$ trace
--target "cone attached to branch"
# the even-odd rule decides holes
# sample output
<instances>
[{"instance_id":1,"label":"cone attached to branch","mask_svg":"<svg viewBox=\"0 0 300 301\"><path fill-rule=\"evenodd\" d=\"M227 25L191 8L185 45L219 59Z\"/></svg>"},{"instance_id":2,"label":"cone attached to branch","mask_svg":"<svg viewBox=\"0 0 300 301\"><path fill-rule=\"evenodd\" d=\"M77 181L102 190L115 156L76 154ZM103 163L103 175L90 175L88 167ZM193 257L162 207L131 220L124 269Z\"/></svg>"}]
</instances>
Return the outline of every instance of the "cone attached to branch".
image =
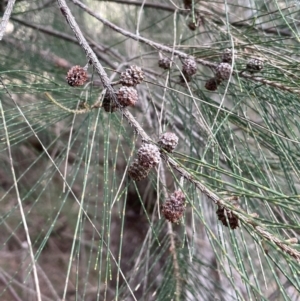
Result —
<instances>
[{"instance_id":1,"label":"cone attached to branch","mask_svg":"<svg viewBox=\"0 0 300 301\"><path fill-rule=\"evenodd\" d=\"M136 85L141 83L144 79L144 73L140 67L133 65L126 69L125 72L122 72L120 81L122 85L127 86L136 86Z\"/></svg>"},{"instance_id":2,"label":"cone attached to branch","mask_svg":"<svg viewBox=\"0 0 300 301\"><path fill-rule=\"evenodd\" d=\"M239 227L239 220L237 215L232 212L232 211L221 206L218 206L218 208L216 212L219 220L221 221L224 226L229 227L232 229L237 229L235 228Z\"/></svg>"},{"instance_id":3,"label":"cone attached to branch","mask_svg":"<svg viewBox=\"0 0 300 301\"><path fill-rule=\"evenodd\" d=\"M166 70L171 68L171 59L167 57L162 57L164 58L160 58L158 63L159 67L164 69Z\"/></svg>"},{"instance_id":4,"label":"cone attached to branch","mask_svg":"<svg viewBox=\"0 0 300 301\"><path fill-rule=\"evenodd\" d=\"M167 198L164 204L162 205L161 212L165 217L167 220L173 223L177 223L182 217L185 211L185 197L182 191L181 190L177 190Z\"/></svg>"},{"instance_id":5,"label":"cone attached to branch","mask_svg":"<svg viewBox=\"0 0 300 301\"><path fill-rule=\"evenodd\" d=\"M185 10L186 9L191 9L192 7L192 0L183 0Z\"/></svg>"},{"instance_id":6,"label":"cone attached to branch","mask_svg":"<svg viewBox=\"0 0 300 301\"><path fill-rule=\"evenodd\" d=\"M167 133L163 133L159 138L159 139L158 143L160 147L170 153L173 152L176 147L178 143L178 138L175 133L169 132L165 132Z\"/></svg>"},{"instance_id":7,"label":"cone attached to branch","mask_svg":"<svg viewBox=\"0 0 300 301\"><path fill-rule=\"evenodd\" d=\"M233 49L228 48L224 50L221 57L223 63L233 64L232 63L232 59L235 54L235 50L234 52Z\"/></svg>"},{"instance_id":8,"label":"cone attached to branch","mask_svg":"<svg viewBox=\"0 0 300 301\"><path fill-rule=\"evenodd\" d=\"M131 178L136 181L139 181L145 179L148 175L151 169L152 168L148 168L144 167L140 164L138 159L134 159L134 160L131 165L130 165L128 169L128 173Z\"/></svg>"},{"instance_id":9,"label":"cone attached to branch","mask_svg":"<svg viewBox=\"0 0 300 301\"><path fill-rule=\"evenodd\" d=\"M196 61L192 58L188 58L184 59L182 67L182 72L185 77L186 77L187 81L190 81L192 76L196 74L197 70L197 66Z\"/></svg>"},{"instance_id":10,"label":"cone attached to branch","mask_svg":"<svg viewBox=\"0 0 300 301\"><path fill-rule=\"evenodd\" d=\"M138 158L139 164L145 168L152 168L158 165L161 159L159 149L158 147L152 144L145 143L139 148L138 153Z\"/></svg>"},{"instance_id":11,"label":"cone attached to branch","mask_svg":"<svg viewBox=\"0 0 300 301\"><path fill-rule=\"evenodd\" d=\"M218 79L214 77L214 78L209 79L205 84L205 88L210 91L214 91L217 90L218 87L221 82L222 81Z\"/></svg>"},{"instance_id":12,"label":"cone attached to branch","mask_svg":"<svg viewBox=\"0 0 300 301\"><path fill-rule=\"evenodd\" d=\"M216 71L216 79L221 81L223 80L227 80L229 79L232 72L232 68L230 64L226 63L221 63L217 66Z\"/></svg>"},{"instance_id":13,"label":"cone attached to branch","mask_svg":"<svg viewBox=\"0 0 300 301\"><path fill-rule=\"evenodd\" d=\"M117 95L117 97L120 104L121 105L125 107L128 106L134 106L138 100L138 95L137 90L133 87L123 86L118 90Z\"/></svg>"},{"instance_id":14,"label":"cone attached to branch","mask_svg":"<svg viewBox=\"0 0 300 301\"><path fill-rule=\"evenodd\" d=\"M115 112L118 108L118 106L114 103L113 102L110 98L108 94L109 93L106 93L102 102L102 106L106 112L110 112L111 113Z\"/></svg>"},{"instance_id":15,"label":"cone attached to branch","mask_svg":"<svg viewBox=\"0 0 300 301\"><path fill-rule=\"evenodd\" d=\"M247 63L246 67L247 71L251 73L255 73L259 72L264 68L264 64L262 60L257 58L254 58L250 59Z\"/></svg>"},{"instance_id":16,"label":"cone attached to branch","mask_svg":"<svg viewBox=\"0 0 300 301\"><path fill-rule=\"evenodd\" d=\"M73 67L68 71L66 79L68 84L71 86L79 86L83 85L86 81L88 77L87 75L86 68L84 68L77 65Z\"/></svg>"}]
</instances>

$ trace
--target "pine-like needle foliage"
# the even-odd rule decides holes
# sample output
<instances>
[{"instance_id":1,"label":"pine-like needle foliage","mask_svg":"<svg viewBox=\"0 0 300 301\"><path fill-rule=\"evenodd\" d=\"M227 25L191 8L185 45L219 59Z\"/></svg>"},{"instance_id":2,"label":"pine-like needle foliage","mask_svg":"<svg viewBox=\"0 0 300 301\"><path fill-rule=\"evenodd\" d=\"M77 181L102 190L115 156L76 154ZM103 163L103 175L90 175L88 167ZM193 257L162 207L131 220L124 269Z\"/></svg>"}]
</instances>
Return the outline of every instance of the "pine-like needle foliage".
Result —
<instances>
[{"instance_id":1,"label":"pine-like needle foliage","mask_svg":"<svg viewBox=\"0 0 300 301\"><path fill-rule=\"evenodd\" d=\"M165 1L77 1L33 1L19 0L15 4L0 47L0 222L0 300L192 300L300 300L299 268L300 254L298 240L300 228L299 194L300 168L300 120L299 116L300 72L298 66L300 47L298 25L300 5L297 1L232 0L220 2L188 0ZM127 173L133 161L138 170L138 149L148 141L154 154L160 135L166 131L177 135L179 142L174 152L168 153L160 147L161 156L141 165L143 181L134 181ZM136 104L128 109L118 106L110 92L117 92L121 85L121 73L133 65L141 67L144 79L134 80L135 88L122 89L139 96ZM72 66L87 67L87 80L68 78L79 87L69 86L65 77ZM0 8L3 14L8 6L4 2Z\"/></svg>"}]
</instances>

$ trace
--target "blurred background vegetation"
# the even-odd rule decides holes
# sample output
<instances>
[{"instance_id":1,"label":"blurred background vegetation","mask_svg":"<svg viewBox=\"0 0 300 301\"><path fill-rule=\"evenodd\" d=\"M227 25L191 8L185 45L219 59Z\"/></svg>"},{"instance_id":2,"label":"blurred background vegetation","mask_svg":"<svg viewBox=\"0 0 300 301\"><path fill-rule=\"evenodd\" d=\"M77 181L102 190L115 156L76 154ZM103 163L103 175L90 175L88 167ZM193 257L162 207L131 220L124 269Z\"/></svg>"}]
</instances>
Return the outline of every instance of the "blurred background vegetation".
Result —
<instances>
[{"instance_id":1,"label":"blurred background vegetation","mask_svg":"<svg viewBox=\"0 0 300 301\"><path fill-rule=\"evenodd\" d=\"M300 5L298 1L239 0L215 1L180 0L168 1L112 1L88 0L82 1L91 11L135 36L135 40L102 23L73 1L67 3L81 30L112 81L118 81L121 72L131 65L141 66L145 74L145 81L138 86L139 102L130 111L149 136L156 142L161 132L172 131L179 137L178 148L169 156L189 174L191 181L184 179L178 171L163 161L144 181L136 182L127 176L127 170L143 141L119 111L111 114L101 108L81 114L75 114L51 102L47 94L64 107L74 110L83 103L91 105L99 99L104 88L92 65L88 69L89 79L83 87L67 86L66 75L71 66L88 64L88 59L54 0L17 0L0 46L0 228L0 300L85 300L296 300L300 300L299 263L299 228L300 105L299 36ZM227 47L235 51L232 79L221 83L216 91L208 91L204 85L215 73L214 65L220 64L222 54ZM178 224L171 224L161 215L160 207L175 189L182 189L186 197L185 215ZM218 207L208 194L200 191L194 183L200 183L221 199L225 207L239 216L239 227L231 230L218 220L217 212ZM175 51L192 55L198 62L197 72L189 83L181 81L182 60ZM248 59L258 58L264 62L264 69L256 75L245 71ZM169 57L173 61L171 70L159 69L158 61L160 57ZM152 41L169 48L169 52L160 47L150 45ZM7 1L0 1L0 11L4 13ZM138 40L139 36L147 39L148 43Z\"/></svg>"}]
</instances>

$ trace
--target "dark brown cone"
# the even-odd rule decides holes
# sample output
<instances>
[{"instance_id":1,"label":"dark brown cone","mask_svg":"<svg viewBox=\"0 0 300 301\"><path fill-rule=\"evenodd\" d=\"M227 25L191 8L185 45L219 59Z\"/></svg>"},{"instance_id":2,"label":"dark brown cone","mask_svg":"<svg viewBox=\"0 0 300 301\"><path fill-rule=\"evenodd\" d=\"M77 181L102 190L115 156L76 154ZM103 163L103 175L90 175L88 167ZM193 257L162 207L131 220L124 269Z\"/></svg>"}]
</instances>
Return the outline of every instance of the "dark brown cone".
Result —
<instances>
[{"instance_id":1,"label":"dark brown cone","mask_svg":"<svg viewBox=\"0 0 300 301\"><path fill-rule=\"evenodd\" d=\"M83 85L86 81L88 76L86 70L82 67L77 65L73 67L68 71L66 79L68 84L71 86L79 86Z\"/></svg>"},{"instance_id":2,"label":"dark brown cone","mask_svg":"<svg viewBox=\"0 0 300 301\"><path fill-rule=\"evenodd\" d=\"M203 18L202 20L201 16L196 14L195 17L195 19L194 20L190 18L189 23L188 21L188 26L190 30L195 31L203 22Z\"/></svg>"},{"instance_id":3,"label":"dark brown cone","mask_svg":"<svg viewBox=\"0 0 300 301\"><path fill-rule=\"evenodd\" d=\"M134 106L138 100L138 95L137 90L133 87L123 86L118 90L117 95L117 97L120 104L121 105L125 107L128 106Z\"/></svg>"},{"instance_id":4,"label":"dark brown cone","mask_svg":"<svg viewBox=\"0 0 300 301\"><path fill-rule=\"evenodd\" d=\"M196 30L198 26L197 22L190 21L188 24L189 29L193 31L195 31Z\"/></svg>"},{"instance_id":5,"label":"dark brown cone","mask_svg":"<svg viewBox=\"0 0 300 301\"><path fill-rule=\"evenodd\" d=\"M173 223L177 223L182 217L185 211L185 197L182 191L181 190L176 190L173 194L172 193L162 206L161 211L161 212L165 217L167 220Z\"/></svg>"},{"instance_id":6,"label":"dark brown cone","mask_svg":"<svg viewBox=\"0 0 300 301\"><path fill-rule=\"evenodd\" d=\"M192 77L187 75L180 75L179 80L181 85L182 84L184 86L186 86L186 82L191 82Z\"/></svg>"},{"instance_id":7,"label":"dark brown cone","mask_svg":"<svg viewBox=\"0 0 300 301\"><path fill-rule=\"evenodd\" d=\"M140 165L138 159L134 159L134 160L131 165L130 165L128 169L128 173L131 178L136 181L139 181L145 179L148 175L151 168L146 168Z\"/></svg>"},{"instance_id":8,"label":"dark brown cone","mask_svg":"<svg viewBox=\"0 0 300 301\"><path fill-rule=\"evenodd\" d=\"M102 103L102 106L106 112L110 112L111 113L115 112L118 108L118 106L111 101L109 95L106 93Z\"/></svg>"},{"instance_id":9,"label":"dark brown cone","mask_svg":"<svg viewBox=\"0 0 300 301\"><path fill-rule=\"evenodd\" d=\"M205 88L210 91L214 91L217 90L218 86L221 82L221 81L215 78L212 78L208 80L205 84Z\"/></svg>"},{"instance_id":10,"label":"dark brown cone","mask_svg":"<svg viewBox=\"0 0 300 301\"><path fill-rule=\"evenodd\" d=\"M221 221L224 226L229 227L232 229L237 229L235 228L239 227L239 221L238 216L234 214L231 210L225 209L224 207L220 206L218 206L218 208L216 212L219 220ZM227 219L226 217L227 214ZM228 224L229 221L229 226Z\"/></svg>"},{"instance_id":11,"label":"dark brown cone","mask_svg":"<svg viewBox=\"0 0 300 301\"><path fill-rule=\"evenodd\" d=\"M136 85L141 83L144 79L144 73L140 67L133 65L126 69L125 72L122 72L120 81L122 85L129 86L136 86Z\"/></svg>"},{"instance_id":12,"label":"dark brown cone","mask_svg":"<svg viewBox=\"0 0 300 301\"><path fill-rule=\"evenodd\" d=\"M159 60L158 64L160 68L162 68L166 70L171 68L171 59L167 57L166 57L159 59Z\"/></svg>"},{"instance_id":13,"label":"dark brown cone","mask_svg":"<svg viewBox=\"0 0 300 301\"><path fill-rule=\"evenodd\" d=\"M186 9L191 9L192 7L192 0L183 0L185 10Z\"/></svg>"}]
</instances>

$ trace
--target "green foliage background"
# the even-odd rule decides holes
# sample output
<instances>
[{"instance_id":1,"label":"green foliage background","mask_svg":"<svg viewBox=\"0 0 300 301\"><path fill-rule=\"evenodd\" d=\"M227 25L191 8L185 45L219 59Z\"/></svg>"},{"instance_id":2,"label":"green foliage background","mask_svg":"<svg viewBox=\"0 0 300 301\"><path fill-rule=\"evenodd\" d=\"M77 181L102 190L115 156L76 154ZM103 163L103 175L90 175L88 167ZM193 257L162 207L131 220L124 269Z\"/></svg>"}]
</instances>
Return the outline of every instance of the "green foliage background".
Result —
<instances>
[{"instance_id":1,"label":"green foliage background","mask_svg":"<svg viewBox=\"0 0 300 301\"><path fill-rule=\"evenodd\" d=\"M179 136L179 144L175 153L170 156L192 177L192 181L185 180L177 170L164 163L151 172L147 180L136 182L127 177L126 171L142 141L120 112L109 114L101 108L82 114L74 114L51 102L46 92L64 107L74 110L83 102L91 105L101 98L102 84L92 65L88 68L89 80L84 87L74 88L67 85L65 79L68 69L75 65L84 66L88 60L60 11L56 1L16 1L10 23L14 30L4 36L0 50L1 103L0 136L0 300L168 300L299 300L299 244L289 240L299 237L299 92L299 22L300 4L296 1L191 1L191 9L184 9L184 1L179 0L161 3L157 1L83 1L92 11L127 31L195 57L199 61L197 73L187 85L180 82L182 62L178 57L141 42L133 40L105 26L71 1L67 2L79 26L112 81L118 81L120 73L133 64L143 67L146 81L138 86L139 103L129 110L154 142L163 131L172 131ZM235 49L234 72L229 82L223 82L214 93L204 89L205 81L214 76L214 70L205 63L218 63L225 48ZM178 225L171 225L161 216L160 206L173 191L180 188L185 192L187 202L185 216ZM223 200L227 208L238 214L240 227L235 230L225 227L216 216L217 206L208 195L195 188L196 180ZM262 58L265 68L258 74L240 73L250 58ZM158 68L159 56L173 57L173 68L169 72ZM200 23L194 32L189 29L188 23L197 19ZM31 239L35 262L33 266L27 236ZM230 199L238 197L236 208ZM38 283L34 276L34 265L37 271ZM11 166L17 176L14 180Z\"/></svg>"}]
</instances>

